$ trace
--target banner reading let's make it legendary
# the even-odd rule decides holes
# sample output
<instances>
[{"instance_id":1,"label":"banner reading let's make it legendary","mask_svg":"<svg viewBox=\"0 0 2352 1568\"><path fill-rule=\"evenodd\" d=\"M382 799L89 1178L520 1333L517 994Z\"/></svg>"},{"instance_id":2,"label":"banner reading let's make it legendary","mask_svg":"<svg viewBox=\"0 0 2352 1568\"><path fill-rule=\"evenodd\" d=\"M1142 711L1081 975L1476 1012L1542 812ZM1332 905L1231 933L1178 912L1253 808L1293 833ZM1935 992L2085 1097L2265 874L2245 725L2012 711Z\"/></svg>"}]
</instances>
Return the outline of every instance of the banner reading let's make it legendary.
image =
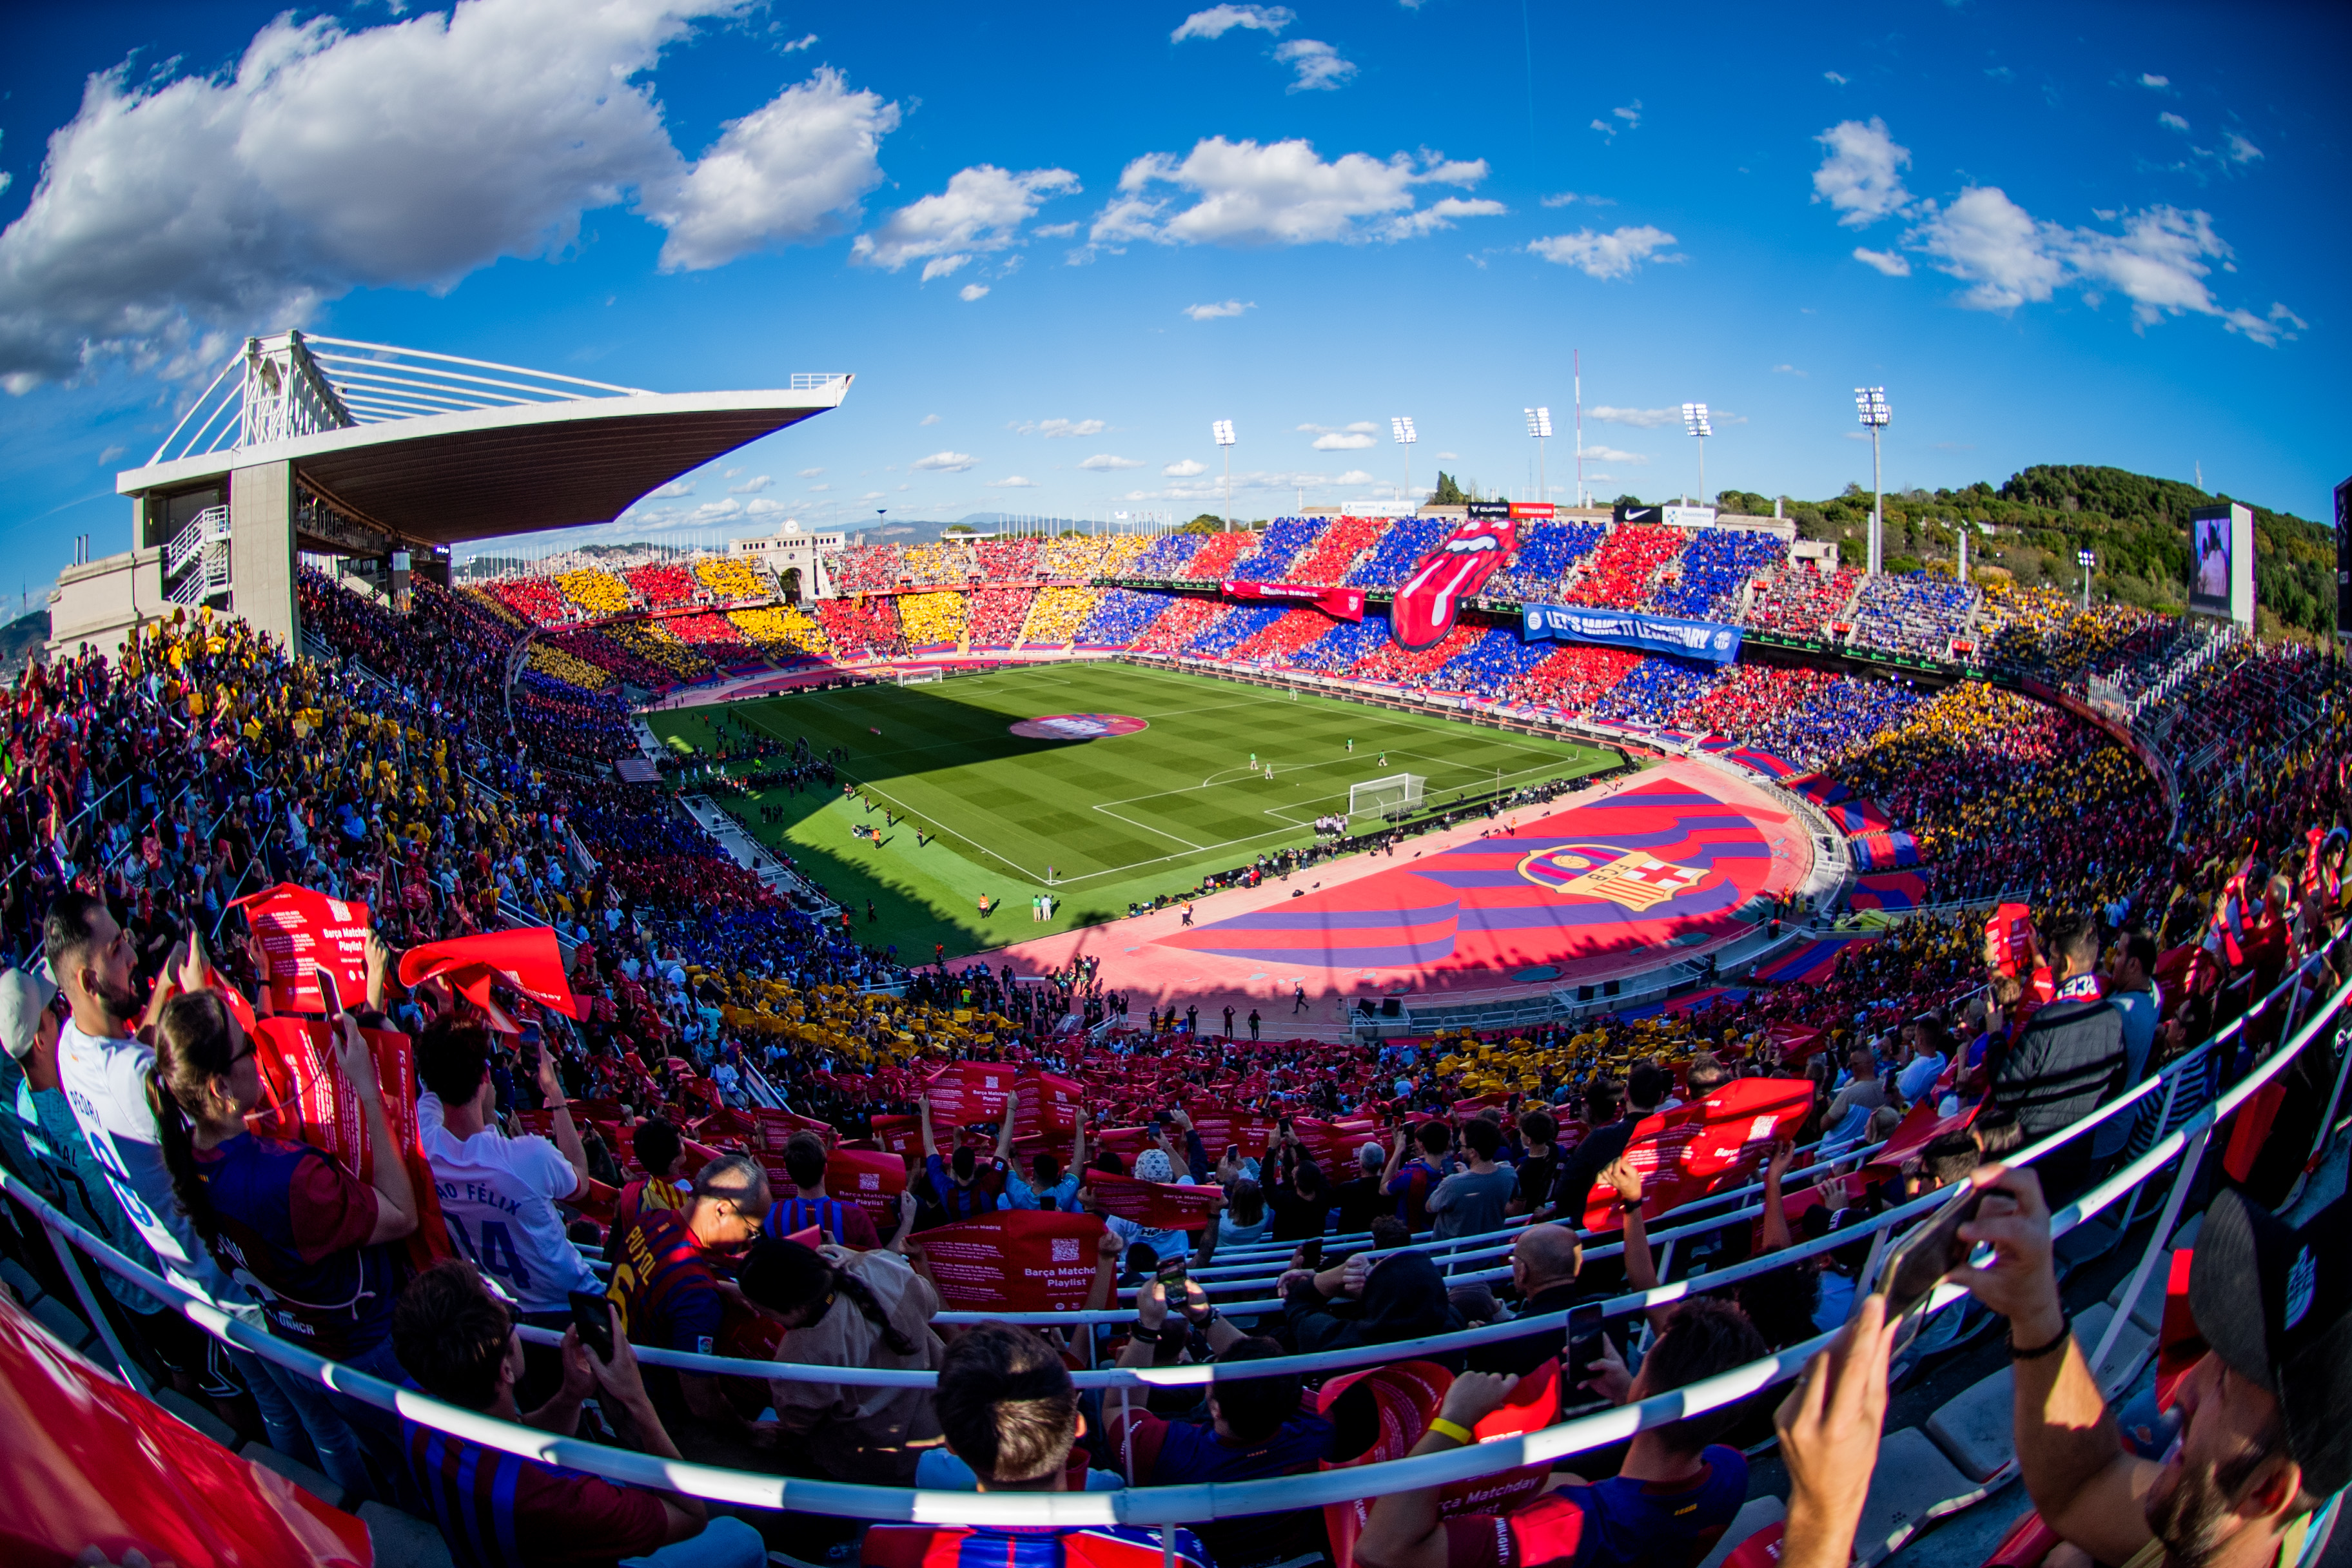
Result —
<instances>
[{"instance_id":1,"label":"banner reading let's make it legendary","mask_svg":"<svg viewBox=\"0 0 2352 1568\"><path fill-rule=\"evenodd\" d=\"M1724 624L1615 611L1528 604L1523 610L1523 641L1555 639L1624 647L1726 665L1737 660L1743 637L1739 627Z\"/></svg>"},{"instance_id":2,"label":"banner reading let's make it legendary","mask_svg":"<svg viewBox=\"0 0 2352 1568\"><path fill-rule=\"evenodd\" d=\"M929 1230L921 1237L930 1273L950 1310L982 1311L1037 1311L1074 1310L1083 1306L1097 1267L1098 1240L1106 1226L1097 1215L1015 1209Z\"/></svg>"},{"instance_id":3,"label":"banner reading let's make it legendary","mask_svg":"<svg viewBox=\"0 0 2352 1568\"><path fill-rule=\"evenodd\" d=\"M1392 633L1398 645L1408 651L1434 647L1453 629L1461 604L1475 596L1510 555L1517 540L1517 523L1507 516L1473 517L1457 525L1397 587L1391 611Z\"/></svg>"},{"instance_id":4,"label":"banner reading let's make it legendary","mask_svg":"<svg viewBox=\"0 0 2352 1568\"><path fill-rule=\"evenodd\" d=\"M1221 584L1224 598L1251 602L1281 602L1308 605L1334 617L1350 621L1361 621L1365 606L1365 590L1353 587L1229 580Z\"/></svg>"},{"instance_id":5,"label":"banner reading let's make it legendary","mask_svg":"<svg viewBox=\"0 0 2352 1568\"><path fill-rule=\"evenodd\" d=\"M1790 1136L1811 1109L1812 1084L1806 1079L1746 1079L1734 1080L1700 1100L1645 1119L1637 1125L1624 1155L1643 1180L1645 1219L1748 1178L1779 1139ZM1596 1182L1586 1200L1584 1224L1589 1230L1614 1230L1622 1227L1614 1189Z\"/></svg>"}]
</instances>

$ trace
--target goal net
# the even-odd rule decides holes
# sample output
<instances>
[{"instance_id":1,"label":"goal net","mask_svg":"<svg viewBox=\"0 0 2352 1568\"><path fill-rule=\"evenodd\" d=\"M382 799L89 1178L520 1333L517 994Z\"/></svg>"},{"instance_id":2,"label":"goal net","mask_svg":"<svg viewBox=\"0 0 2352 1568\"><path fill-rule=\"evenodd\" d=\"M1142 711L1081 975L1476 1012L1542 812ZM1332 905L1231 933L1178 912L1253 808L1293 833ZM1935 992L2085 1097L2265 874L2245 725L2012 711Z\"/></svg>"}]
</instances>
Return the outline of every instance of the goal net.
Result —
<instances>
[{"instance_id":1,"label":"goal net","mask_svg":"<svg viewBox=\"0 0 2352 1568\"><path fill-rule=\"evenodd\" d=\"M1350 818L1370 816L1391 821L1399 820L1420 807L1423 803L1425 777L1406 773L1355 784L1350 786L1348 813Z\"/></svg>"},{"instance_id":2,"label":"goal net","mask_svg":"<svg viewBox=\"0 0 2352 1568\"><path fill-rule=\"evenodd\" d=\"M901 667L895 671L897 685L903 686L941 682L944 678L943 668L937 666Z\"/></svg>"}]
</instances>

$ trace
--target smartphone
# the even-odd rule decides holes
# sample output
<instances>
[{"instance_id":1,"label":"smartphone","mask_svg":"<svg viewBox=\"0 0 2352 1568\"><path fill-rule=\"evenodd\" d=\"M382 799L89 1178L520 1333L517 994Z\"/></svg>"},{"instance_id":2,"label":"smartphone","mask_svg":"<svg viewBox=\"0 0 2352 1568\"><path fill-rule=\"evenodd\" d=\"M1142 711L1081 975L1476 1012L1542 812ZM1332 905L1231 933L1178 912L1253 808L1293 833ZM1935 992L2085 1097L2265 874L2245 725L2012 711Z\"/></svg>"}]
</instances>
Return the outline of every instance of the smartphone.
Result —
<instances>
[{"instance_id":1,"label":"smartphone","mask_svg":"<svg viewBox=\"0 0 2352 1568\"><path fill-rule=\"evenodd\" d=\"M1307 1238L1302 1245L1301 1251L1304 1261L1303 1266L1308 1269L1319 1272L1323 1266L1323 1243L1320 1237Z\"/></svg>"},{"instance_id":2,"label":"smartphone","mask_svg":"<svg viewBox=\"0 0 2352 1568\"><path fill-rule=\"evenodd\" d=\"M1188 1271L1187 1259L1180 1258L1161 1263L1155 1275L1171 1303L1181 1302L1184 1298Z\"/></svg>"},{"instance_id":3,"label":"smartphone","mask_svg":"<svg viewBox=\"0 0 2352 1568\"><path fill-rule=\"evenodd\" d=\"M1882 1262L1876 1289L1887 1298L1886 1314L1891 1321L1924 1300L1948 1273L1965 1263L1971 1247L1958 1233L1975 1217L1987 1189L1969 1185L1955 1193L1949 1201L1889 1250Z\"/></svg>"},{"instance_id":4,"label":"smartphone","mask_svg":"<svg viewBox=\"0 0 2352 1568\"><path fill-rule=\"evenodd\" d=\"M1564 1402L1574 1402L1593 1397L1584 1385L1593 1374L1593 1363L1599 1355L1603 1330L1602 1303L1597 1300L1572 1305L1566 1329L1565 1358L1567 1377L1560 1394Z\"/></svg>"},{"instance_id":5,"label":"smartphone","mask_svg":"<svg viewBox=\"0 0 2352 1568\"><path fill-rule=\"evenodd\" d=\"M314 974L327 1016L331 1019L344 1012L335 974L323 965L314 967Z\"/></svg>"},{"instance_id":6,"label":"smartphone","mask_svg":"<svg viewBox=\"0 0 2352 1568\"><path fill-rule=\"evenodd\" d=\"M573 1323L582 1341L603 1363L610 1364L614 1352L611 1321L611 1300L600 1293L574 1291L570 1293L569 1301Z\"/></svg>"}]
</instances>

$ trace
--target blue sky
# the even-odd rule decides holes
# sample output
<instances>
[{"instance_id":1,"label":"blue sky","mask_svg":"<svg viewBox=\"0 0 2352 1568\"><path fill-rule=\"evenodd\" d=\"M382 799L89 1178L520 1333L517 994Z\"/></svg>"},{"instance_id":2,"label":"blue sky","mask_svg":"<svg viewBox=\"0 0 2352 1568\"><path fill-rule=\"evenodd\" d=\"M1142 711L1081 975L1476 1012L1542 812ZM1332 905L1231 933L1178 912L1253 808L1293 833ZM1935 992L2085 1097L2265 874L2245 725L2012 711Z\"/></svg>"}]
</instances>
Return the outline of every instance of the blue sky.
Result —
<instances>
[{"instance_id":1,"label":"blue sky","mask_svg":"<svg viewBox=\"0 0 2352 1568\"><path fill-rule=\"evenodd\" d=\"M103 554L129 541L112 471L144 456L238 339L291 325L666 390L782 385L793 371L857 372L845 407L737 454L641 505L609 535L682 538L991 510L1079 515L1221 507L1213 418L1237 423L1235 510L1246 517L1388 494L1407 474L1389 418L1414 416L1413 484L1443 467L1496 490L1535 494L1524 405L1555 410L1546 475L1558 500L1573 485L1570 353L1582 351L1588 482L1654 499L1695 488L1695 456L1671 411L1695 398L1716 408L1708 484L1814 497L1870 478L1851 389L1887 386L1889 485L1958 485L2036 462L2110 462L2320 517L2347 462L2343 288L2346 14L2328 7L1890 4L1870 8L1571 7L1552 4L808 7L696 0L476 0L460 8L278 13L268 4L13 8L0 34L0 584L47 581L85 531Z\"/></svg>"}]
</instances>

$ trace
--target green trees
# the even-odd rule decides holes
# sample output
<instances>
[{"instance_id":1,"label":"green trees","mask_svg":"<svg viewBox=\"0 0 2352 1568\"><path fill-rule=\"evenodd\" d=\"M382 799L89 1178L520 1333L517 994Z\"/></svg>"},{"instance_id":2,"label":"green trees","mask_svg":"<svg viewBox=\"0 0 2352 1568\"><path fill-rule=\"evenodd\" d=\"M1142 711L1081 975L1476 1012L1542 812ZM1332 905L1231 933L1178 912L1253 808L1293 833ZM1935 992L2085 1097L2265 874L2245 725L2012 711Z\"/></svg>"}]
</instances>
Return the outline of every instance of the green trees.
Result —
<instances>
[{"instance_id":1,"label":"green trees","mask_svg":"<svg viewBox=\"0 0 2352 1568\"><path fill-rule=\"evenodd\" d=\"M1200 534L1220 532L1223 528L1223 520L1217 514L1203 512L1181 527L1178 531L1189 534Z\"/></svg>"},{"instance_id":2,"label":"green trees","mask_svg":"<svg viewBox=\"0 0 2352 1568\"><path fill-rule=\"evenodd\" d=\"M1432 495L1430 503L1436 505L1465 505L1471 498L1464 492L1451 475L1442 470L1437 475L1436 487Z\"/></svg>"}]
</instances>

